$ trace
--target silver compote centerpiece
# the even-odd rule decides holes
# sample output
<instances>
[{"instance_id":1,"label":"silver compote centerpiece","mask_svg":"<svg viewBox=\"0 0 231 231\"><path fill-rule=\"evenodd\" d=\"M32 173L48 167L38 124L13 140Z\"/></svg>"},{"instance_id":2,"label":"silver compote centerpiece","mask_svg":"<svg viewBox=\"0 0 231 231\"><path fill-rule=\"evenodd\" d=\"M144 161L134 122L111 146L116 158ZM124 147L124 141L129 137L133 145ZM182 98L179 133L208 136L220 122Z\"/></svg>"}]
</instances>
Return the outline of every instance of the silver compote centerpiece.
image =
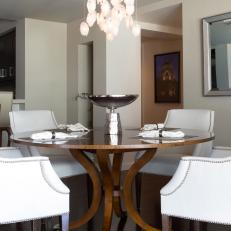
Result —
<instances>
[{"instance_id":1,"label":"silver compote centerpiece","mask_svg":"<svg viewBox=\"0 0 231 231\"><path fill-rule=\"evenodd\" d=\"M120 134L122 133L120 117L119 113L116 113L114 109L125 106L133 102L137 99L138 95L88 95L87 98L94 104L98 106L104 107L108 109L110 109L109 110L106 115L105 134L114 135Z\"/></svg>"}]
</instances>

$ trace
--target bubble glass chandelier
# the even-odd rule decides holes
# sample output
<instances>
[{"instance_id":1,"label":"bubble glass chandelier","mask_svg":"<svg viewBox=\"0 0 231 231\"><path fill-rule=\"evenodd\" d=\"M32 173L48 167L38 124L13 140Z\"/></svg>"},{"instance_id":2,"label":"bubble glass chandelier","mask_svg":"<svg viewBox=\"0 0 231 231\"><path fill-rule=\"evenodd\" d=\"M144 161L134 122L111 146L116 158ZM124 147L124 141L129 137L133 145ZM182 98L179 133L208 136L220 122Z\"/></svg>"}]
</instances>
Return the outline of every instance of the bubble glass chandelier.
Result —
<instances>
[{"instance_id":1,"label":"bubble glass chandelier","mask_svg":"<svg viewBox=\"0 0 231 231\"><path fill-rule=\"evenodd\" d=\"M80 32L83 36L87 36L89 32L89 28L92 27L96 22L100 29L105 32L107 40L112 40L118 35L120 23L124 20L126 24L127 28L131 29L134 36L138 36L141 30L139 25L134 21L133 16L135 12L135 7L134 0L87 0L87 7L88 13L86 18L80 25Z\"/></svg>"}]
</instances>

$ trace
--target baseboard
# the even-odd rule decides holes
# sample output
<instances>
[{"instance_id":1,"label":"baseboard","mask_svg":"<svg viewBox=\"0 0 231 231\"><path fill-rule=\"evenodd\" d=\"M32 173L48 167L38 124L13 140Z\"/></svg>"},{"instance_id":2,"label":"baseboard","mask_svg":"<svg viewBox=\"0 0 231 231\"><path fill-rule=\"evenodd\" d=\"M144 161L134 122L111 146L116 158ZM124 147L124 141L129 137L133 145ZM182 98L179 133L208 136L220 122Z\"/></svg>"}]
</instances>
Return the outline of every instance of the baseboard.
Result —
<instances>
[{"instance_id":1,"label":"baseboard","mask_svg":"<svg viewBox=\"0 0 231 231\"><path fill-rule=\"evenodd\" d=\"M219 158L220 156L220 158L225 157L231 157L231 147L225 146L214 146L213 148L211 157Z\"/></svg>"}]
</instances>

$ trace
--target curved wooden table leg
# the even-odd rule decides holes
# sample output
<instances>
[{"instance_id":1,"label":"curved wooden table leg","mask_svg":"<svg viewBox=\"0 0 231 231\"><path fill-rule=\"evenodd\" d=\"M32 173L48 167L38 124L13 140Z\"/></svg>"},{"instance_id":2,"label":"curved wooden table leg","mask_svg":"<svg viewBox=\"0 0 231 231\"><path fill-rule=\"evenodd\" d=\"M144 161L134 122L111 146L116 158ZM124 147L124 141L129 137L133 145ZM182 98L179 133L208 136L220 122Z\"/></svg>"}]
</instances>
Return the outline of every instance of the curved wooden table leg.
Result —
<instances>
[{"instance_id":1,"label":"curved wooden table leg","mask_svg":"<svg viewBox=\"0 0 231 231\"><path fill-rule=\"evenodd\" d=\"M126 212L123 211L121 207L121 193L120 186L121 188L120 182L121 176L121 172L123 157L123 153L115 153L113 159L112 173L114 184L113 201L113 207L115 212L117 216L122 218L126 217Z\"/></svg>"},{"instance_id":2,"label":"curved wooden table leg","mask_svg":"<svg viewBox=\"0 0 231 231\"><path fill-rule=\"evenodd\" d=\"M105 231L109 231L111 227L113 207L113 186L114 188L113 182L113 178L111 170L111 166L109 153L111 153L107 150L97 150L96 154L97 156L98 163L100 168L104 187L104 211L103 226L102 230Z\"/></svg>"},{"instance_id":3,"label":"curved wooden table leg","mask_svg":"<svg viewBox=\"0 0 231 231\"><path fill-rule=\"evenodd\" d=\"M87 156L85 153L79 150L75 149L71 149L70 151L75 159L85 168L91 179L93 184L93 193L92 202L90 207L86 213L79 219L76 221L71 222L69 227L70 229L74 229L79 227L86 223L95 215L98 210L101 198L101 184L99 174L97 169L94 164Z\"/></svg>"},{"instance_id":4,"label":"curved wooden table leg","mask_svg":"<svg viewBox=\"0 0 231 231\"><path fill-rule=\"evenodd\" d=\"M124 200L128 214L133 219L136 224L140 226L143 230L150 231L158 231L158 229L156 229L151 226L144 221L139 214L135 208L133 204L132 189L132 184L136 175L142 167L152 159L155 154L156 150L157 149L151 149L149 150L148 150L132 165L127 174L125 178L124 187Z\"/></svg>"}]
</instances>

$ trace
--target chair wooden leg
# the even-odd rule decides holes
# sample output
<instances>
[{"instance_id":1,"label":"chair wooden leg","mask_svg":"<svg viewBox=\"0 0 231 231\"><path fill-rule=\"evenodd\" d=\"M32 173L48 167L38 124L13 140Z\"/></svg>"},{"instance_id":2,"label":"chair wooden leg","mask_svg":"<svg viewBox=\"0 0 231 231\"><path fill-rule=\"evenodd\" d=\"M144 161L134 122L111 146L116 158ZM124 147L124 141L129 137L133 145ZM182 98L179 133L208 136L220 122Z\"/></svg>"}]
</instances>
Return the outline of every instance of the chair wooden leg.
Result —
<instances>
[{"instance_id":1,"label":"chair wooden leg","mask_svg":"<svg viewBox=\"0 0 231 231\"><path fill-rule=\"evenodd\" d=\"M46 219L41 219L41 231L46 231Z\"/></svg>"},{"instance_id":2,"label":"chair wooden leg","mask_svg":"<svg viewBox=\"0 0 231 231\"><path fill-rule=\"evenodd\" d=\"M41 220L32 220L34 221L30 221L31 231L41 231Z\"/></svg>"},{"instance_id":3,"label":"chair wooden leg","mask_svg":"<svg viewBox=\"0 0 231 231\"><path fill-rule=\"evenodd\" d=\"M201 222L200 221L190 220L190 231L200 231L201 229Z\"/></svg>"},{"instance_id":4,"label":"chair wooden leg","mask_svg":"<svg viewBox=\"0 0 231 231\"><path fill-rule=\"evenodd\" d=\"M65 213L67 214L63 214L61 217L61 231L69 231L69 213Z\"/></svg>"},{"instance_id":5,"label":"chair wooden leg","mask_svg":"<svg viewBox=\"0 0 231 231\"><path fill-rule=\"evenodd\" d=\"M6 129L8 137L7 144L7 146L10 147L10 137L12 133L11 128L8 128Z\"/></svg>"},{"instance_id":6,"label":"chair wooden leg","mask_svg":"<svg viewBox=\"0 0 231 231\"><path fill-rule=\"evenodd\" d=\"M209 223L203 222L202 221L201 230L202 231L207 231L207 224Z\"/></svg>"},{"instance_id":7,"label":"chair wooden leg","mask_svg":"<svg viewBox=\"0 0 231 231\"><path fill-rule=\"evenodd\" d=\"M31 231L34 231L34 221L30 221Z\"/></svg>"},{"instance_id":8,"label":"chair wooden leg","mask_svg":"<svg viewBox=\"0 0 231 231\"><path fill-rule=\"evenodd\" d=\"M47 230L49 230L47 231L52 230L53 226L52 228L52 218L50 217L51 218L47 218Z\"/></svg>"},{"instance_id":9,"label":"chair wooden leg","mask_svg":"<svg viewBox=\"0 0 231 231\"><path fill-rule=\"evenodd\" d=\"M171 231L172 229L172 221L171 217L170 217L166 215L162 215L162 231Z\"/></svg>"},{"instance_id":10,"label":"chair wooden leg","mask_svg":"<svg viewBox=\"0 0 231 231\"><path fill-rule=\"evenodd\" d=\"M4 130L0 129L0 147L2 147L2 135L3 131Z\"/></svg>"},{"instance_id":11,"label":"chair wooden leg","mask_svg":"<svg viewBox=\"0 0 231 231\"><path fill-rule=\"evenodd\" d=\"M16 231L22 231L23 230L22 223L16 223Z\"/></svg>"},{"instance_id":12,"label":"chair wooden leg","mask_svg":"<svg viewBox=\"0 0 231 231\"><path fill-rule=\"evenodd\" d=\"M135 186L136 200L136 204L138 213L140 214L141 210L141 192L142 176L143 174L142 173L138 173L135 177ZM136 225L136 231L140 231L141 230L140 226Z\"/></svg>"}]
</instances>

